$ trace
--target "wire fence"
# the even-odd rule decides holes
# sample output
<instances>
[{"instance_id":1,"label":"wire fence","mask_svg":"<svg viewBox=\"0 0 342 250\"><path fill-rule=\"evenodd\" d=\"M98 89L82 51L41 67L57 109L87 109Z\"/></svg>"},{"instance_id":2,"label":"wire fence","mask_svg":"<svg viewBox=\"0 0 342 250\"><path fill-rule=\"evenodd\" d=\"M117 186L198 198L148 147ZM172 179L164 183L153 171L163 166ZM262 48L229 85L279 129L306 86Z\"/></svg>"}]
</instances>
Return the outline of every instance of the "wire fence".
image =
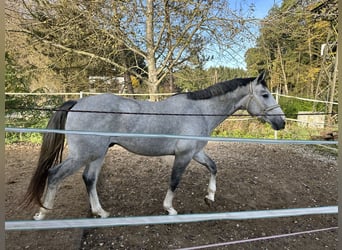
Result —
<instances>
[{"instance_id":1,"label":"wire fence","mask_svg":"<svg viewBox=\"0 0 342 250\"><path fill-rule=\"evenodd\" d=\"M69 92L47 93L39 93L9 92L5 92L5 95L12 96L66 96L64 97L70 96L74 96L80 98L91 95L98 95L103 94L105 93L95 92L91 92L81 91L79 92ZM133 94L127 93L115 93L115 95L136 97L143 96L147 97L152 96L157 96L163 99L163 98L177 94L178 93L137 93ZM319 100L294 96L286 95L278 93L274 92L276 93L271 93L276 97L281 97L300 100L311 102L321 103L328 104L338 105L338 102L334 102Z\"/></svg>"},{"instance_id":2,"label":"wire fence","mask_svg":"<svg viewBox=\"0 0 342 250\"><path fill-rule=\"evenodd\" d=\"M303 111L305 112L293 112L293 110L284 110L286 118L289 133L280 132L267 129L256 129L254 124L257 119L252 117L246 112L240 111L233 114L218 126L214 131L214 135L219 136L240 137L246 135L249 137L261 137L278 139L279 138L291 138L294 133L298 133L298 139L308 139L308 137L321 137L329 138L326 136L320 136L319 133L324 133L325 130L332 131L337 131L337 122L338 118L336 113ZM80 92L66 93L6 93L6 100L18 96L22 98L27 96L34 98L21 103L6 103L6 122L7 126L16 127L43 127L42 122L49 118L50 112L58 110L55 98L57 98L57 102L61 103L68 99L76 99L92 95L98 95L103 93L88 92L82 91ZM277 101L285 98L289 100L294 99L307 102L338 105L338 102L329 102L299 97L285 95L277 93L273 93ZM151 94L130 94L126 93L117 95L142 98L151 96ZM158 96L158 99L163 99L177 93L158 93L153 95ZM187 114L185 116L225 116L225 114ZM175 115L180 116L185 114L179 114L174 112L170 114L145 113L142 115ZM35 100L35 97L43 97L47 101ZM118 112L105 112L107 113L118 114ZM72 112L88 112L74 110ZM23 134L19 134L19 138L23 138ZM34 123L34 120L38 121L38 125ZM335 139L334 135L329 139ZM11 141L16 140L16 138L8 140ZM300 126L298 129L293 126ZM39 136L33 139L38 140ZM136 113L128 113L133 115ZM119 113L124 115L124 112Z\"/></svg>"},{"instance_id":3,"label":"wire fence","mask_svg":"<svg viewBox=\"0 0 342 250\"><path fill-rule=\"evenodd\" d=\"M35 96L39 97L45 96L49 97L54 96L64 97L67 99L72 98L76 99L81 98L92 95L100 95L105 93L90 92L80 91L81 92L49 93L22 93L6 92L4 96ZM288 99L292 99L309 102L316 103L321 103L327 105L329 104L334 105L338 105L338 102L334 102L318 100L314 99L299 97L280 94L276 92L271 94L275 96L275 97L278 102L280 97ZM142 93L133 94L127 93L115 93L115 95L131 97L143 97L156 96L160 98L160 99L164 99L170 96L177 94L178 93L154 93L156 94ZM311 112L307 111L300 114L296 113L292 114L287 113L287 116L294 115L300 115L298 116L305 115L337 115L337 112L328 113L326 112ZM17 107L9 107L14 109ZM240 116L239 114L234 116Z\"/></svg>"},{"instance_id":4,"label":"wire fence","mask_svg":"<svg viewBox=\"0 0 342 250\"><path fill-rule=\"evenodd\" d=\"M329 206L327 207L301 208L258 211L228 212L224 213L200 214L191 214L171 216L152 216L130 217L121 217L101 219L81 219L59 220L33 221L5 221L5 231L20 230L38 230L74 228L107 227L133 225L168 224L175 223L185 223L216 220L238 220L274 218L309 215L320 214L338 214L338 206ZM113 133L97 131L79 131L55 130L36 128L5 127L5 132L24 133L59 133L85 135L108 136L136 137L147 138L162 138L192 140L217 141L228 142L278 144L302 144L319 145L323 144L338 145L338 141L314 140L288 140L266 139L251 139L218 137L203 137L187 135L155 134L121 133ZM268 237L267 239L286 237L307 233L309 232L299 232L293 234L273 236ZM57 109L54 107L52 108L37 108L37 111L53 111ZM320 232L330 230L336 230L337 226L325 229L310 230ZM200 246L187 249L197 249L213 247L219 245L215 244L212 246ZM236 242L221 243L227 245L243 243L241 240ZM27 95L28 93L5 93L8 95ZM80 92L79 97L95 93ZM57 93L60 95L76 95L76 93ZM249 241L265 240L267 237L263 237ZM37 93L29 93L33 95L37 95ZM143 114L146 115L157 115L155 114ZM176 115L174 114L162 114L165 115ZM39 93L42 95L46 95L46 93ZM238 115L245 116L243 113ZM52 96L56 93L50 93ZM339 104L334 102L333 105Z\"/></svg>"},{"instance_id":5,"label":"wire fence","mask_svg":"<svg viewBox=\"0 0 342 250\"><path fill-rule=\"evenodd\" d=\"M90 135L99 136L114 137L153 138L176 139L188 140L205 141L231 142L251 143L272 144L291 144L314 145L319 145L324 144L337 145L339 141L315 140L288 140L266 139L238 138L216 137L208 136L210 137L202 136L184 135L162 134L156 134L134 133L122 133L108 132L94 131L72 130L43 129L37 128L18 128L6 127L5 132L31 133L37 132L38 133L50 133L82 135Z\"/></svg>"},{"instance_id":6,"label":"wire fence","mask_svg":"<svg viewBox=\"0 0 342 250\"><path fill-rule=\"evenodd\" d=\"M181 248L177 250L186 250L205 249L214 248L227 246L232 245L262 241L276 239L291 237L296 236L300 236L308 234L318 233L336 230L339 228L337 227L331 227L327 228L319 229L303 231L299 232L291 233L276 235L262 237L247 239L240 240L227 242L210 244L208 245L204 245L191 247Z\"/></svg>"}]
</instances>

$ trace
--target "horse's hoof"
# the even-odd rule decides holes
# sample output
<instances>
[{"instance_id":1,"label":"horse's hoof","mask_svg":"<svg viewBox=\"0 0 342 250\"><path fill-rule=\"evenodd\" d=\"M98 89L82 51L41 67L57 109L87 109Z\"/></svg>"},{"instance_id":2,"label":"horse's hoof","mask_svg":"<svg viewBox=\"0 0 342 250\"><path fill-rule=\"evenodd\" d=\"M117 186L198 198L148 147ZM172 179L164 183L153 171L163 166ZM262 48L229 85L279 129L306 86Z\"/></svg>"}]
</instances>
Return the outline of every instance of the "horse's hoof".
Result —
<instances>
[{"instance_id":1,"label":"horse's hoof","mask_svg":"<svg viewBox=\"0 0 342 250\"><path fill-rule=\"evenodd\" d=\"M109 217L110 213L106 211L103 210L103 211L100 215L101 218L105 218Z\"/></svg>"},{"instance_id":2,"label":"horse's hoof","mask_svg":"<svg viewBox=\"0 0 342 250\"><path fill-rule=\"evenodd\" d=\"M206 196L204 199L204 200L208 207L213 207L214 205L214 200L210 199Z\"/></svg>"},{"instance_id":3,"label":"horse's hoof","mask_svg":"<svg viewBox=\"0 0 342 250\"><path fill-rule=\"evenodd\" d=\"M35 220L43 220L45 217L47 215L41 212L39 212L37 213L33 216L34 221Z\"/></svg>"},{"instance_id":4,"label":"horse's hoof","mask_svg":"<svg viewBox=\"0 0 342 250\"><path fill-rule=\"evenodd\" d=\"M92 213L94 218L105 218L109 217L110 213L104 210L103 210L99 212L94 212Z\"/></svg>"},{"instance_id":5,"label":"horse's hoof","mask_svg":"<svg viewBox=\"0 0 342 250\"><path fill-rule=\"evenodd\" d=\"M41 207L40 206L39 212L36 213L33 217L34 220L42 220L46 217L47 213L49 213L51 210Z\"/></svg>"},{"instance_id":6,"label":"horse's hoof","mask_svg":"<svg viewBox=\"0 0 342 250\"><path fill-rule=\"evenodd\" d=\"M205 199L207 199L213 202L214 202L215 198L213 197L215 197L215 193L213 192L211 192L205 196Z\"/></svg>"},{"instance_id":7,"label":"horse's hoof","mask_svg":"<svg viewBox=\"0 0 342 250\"><path fill-rule=\"evenodd\" d=\"M167 210L170 216L171 215L177 215L178 213L174 208L171 208L167 209Z\"/></svg>"}]
</instances>

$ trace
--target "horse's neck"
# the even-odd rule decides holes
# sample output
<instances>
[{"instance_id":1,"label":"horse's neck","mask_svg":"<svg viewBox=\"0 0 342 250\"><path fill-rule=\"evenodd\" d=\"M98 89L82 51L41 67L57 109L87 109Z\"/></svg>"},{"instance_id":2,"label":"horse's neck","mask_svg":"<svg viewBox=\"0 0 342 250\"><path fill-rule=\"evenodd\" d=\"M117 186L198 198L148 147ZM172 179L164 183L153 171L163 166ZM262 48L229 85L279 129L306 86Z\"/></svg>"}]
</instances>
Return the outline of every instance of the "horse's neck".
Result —
<instances>
[{"instance_id":1,"label":"horse's neck","mask_svg":"<svg viewBox=\"0 0 342 250\"><path fill-rule=\"evenodd\" d=\"M206 117L212 129L213 129L219 125L223 121L238 110L241 109L245 96L248 95L248 89L242 88L239 89L221 96L213 97L209 99L203 100L202 108L202 112L206 114L214 114Z\"/></svg>"}]
</instances>

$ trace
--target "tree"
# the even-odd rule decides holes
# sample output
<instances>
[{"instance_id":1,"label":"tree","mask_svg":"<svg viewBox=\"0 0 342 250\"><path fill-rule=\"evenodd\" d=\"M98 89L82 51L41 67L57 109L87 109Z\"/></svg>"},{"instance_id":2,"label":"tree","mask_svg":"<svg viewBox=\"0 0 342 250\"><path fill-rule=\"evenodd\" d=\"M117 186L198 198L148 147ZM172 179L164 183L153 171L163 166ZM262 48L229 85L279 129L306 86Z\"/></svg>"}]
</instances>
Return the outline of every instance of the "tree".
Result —
<instances>
[{"instance_id":1,"label":"tree","mask_svg":"<svg viewBox=\"0 0 342 250\"><path fill-rule=\"evenodd\" d=\"M78 71L101 68L106 72L111 71L118 73L128 73L146 82L150 93L156 93L161 82L175 69L187 66L189 59L202 54L210 46L215 45L225 50L230 47L244 30L246 24L241 16L230 9L227 2L219 0L201 1L196 0L184 1L157 0L135 1L117 1L103 0L91 1L81 0L71 1L23 0L21 8L24 12L22 16L21 28L17 31L28 33L36 44L40 44L36 48L47 53L53 52L56 58L61 58L65 59L69 57L67 67L74 67ZM205 55L198 58L205 59Z\"/></svg>"},{"instance_id":2,"label":"tree","mask_svg":"<svg viewBox=\"0 0 342 250\"><path fill-rule=\"evenodd\" d=\"M14 1L6 1L5 16L5 40L6 66L9 60L16 65L14 69L18 69L18 74L25 78L26 86L28 92L44 88L45 90L54 92L60 89L61 78L49 66L52 62L50 58L37 50L37 44L30 42L30 36L23 32L18 32L21 28L22 9L21 2L13 0Z\"/></svg>"},{"instance_id":3,"label":"tree","mask_svg":"<svg viewBox=\"0 0 342 250\"><path fill-rule=\"evenodd\" d=\"M245 55L248 71L255 71L266 67L270 72L271 82L271 86L286 94L290 93L305 96L318 98L317 93L323 93L323 89L331 85L332 87L333 78L322 83L327 68L325 64L331 62L330 58L327 62L321 55L321 47L323 43L333 45L337 40L337 32L336 28L337 18L337 1L329 1L325 0L313 1L304 1L284 0L281 6L274 6L270 11L267 17L260 23L260 35L257 39L255 48L249 49ZM335 53L333 51L330 56ZM333 70L334 67L329 67Z\"/></svg>"},{"instance_id":4,"label":"tree","mask_svg":"<svg viewBox=\"0 0 342 250\"><path fill-rule=\"evenodd\" d=\"M205 88L210 86L218 82L229 80L235 78L244 77L248 76L247 72L243 69L239 68L232 68L220 66L221 67L213 67L206 69L198 68L194 68L188 67L178 71L174 74L178 77L176 77L176 83L177 87L183 91L192 91ZM254 77L256 74L253 74Z\"/></svg>"}]
</instances>

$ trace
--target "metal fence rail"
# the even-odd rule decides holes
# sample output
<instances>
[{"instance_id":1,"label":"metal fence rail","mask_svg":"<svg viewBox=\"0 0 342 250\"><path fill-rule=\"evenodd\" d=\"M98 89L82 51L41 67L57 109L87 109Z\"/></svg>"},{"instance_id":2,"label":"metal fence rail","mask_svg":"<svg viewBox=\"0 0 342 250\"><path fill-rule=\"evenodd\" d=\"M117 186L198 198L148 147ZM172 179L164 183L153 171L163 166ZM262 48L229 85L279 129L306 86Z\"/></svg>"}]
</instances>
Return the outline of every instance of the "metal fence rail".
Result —
<instances>
[{"instance_id":1,"label":"metal fence rail","mask_svg":"<svg viewBox=\"0 0 342 250\"><path fill-rule=\"evenodd\" d=\"M18 128L6 127L4 132L20 132L31 133L35 132L40 133L48 133L71 134L85 135L108 136L134 137L147 138L159 138L178 139L191 140L210 141L233 142L251 143L274 144L302 144L306 145L311 144L311 145L332 144L338 144L338 141L312 140L289 140L267 139L262 139L240 138L218 137L209 137L186 135L158 134L152 134L130 133L118 133L108 132L94 131L72 130L62 130L50 129L28 128Z\"/></svg>"},{"instance_id":2,"label":"metal fence rail","mask_svg":"<svg viewBox=\"0 0 342 250\"><path fill-rule=\"evenodd\" d=\"M31 230L54 229L79 228L109 227L120 226L130 226L164 224L188 223L193 222L198 222L218 220L236 220L261 219L287 217L322 214L338 214L338 206L327 206L325 207L301 208L270 210L250 211L204 214L167 215L157 216L142 216L122 217L87 219L71 219L53 220L31 221L5 221L5 230Z\"/></svg>"}]
</instances>

